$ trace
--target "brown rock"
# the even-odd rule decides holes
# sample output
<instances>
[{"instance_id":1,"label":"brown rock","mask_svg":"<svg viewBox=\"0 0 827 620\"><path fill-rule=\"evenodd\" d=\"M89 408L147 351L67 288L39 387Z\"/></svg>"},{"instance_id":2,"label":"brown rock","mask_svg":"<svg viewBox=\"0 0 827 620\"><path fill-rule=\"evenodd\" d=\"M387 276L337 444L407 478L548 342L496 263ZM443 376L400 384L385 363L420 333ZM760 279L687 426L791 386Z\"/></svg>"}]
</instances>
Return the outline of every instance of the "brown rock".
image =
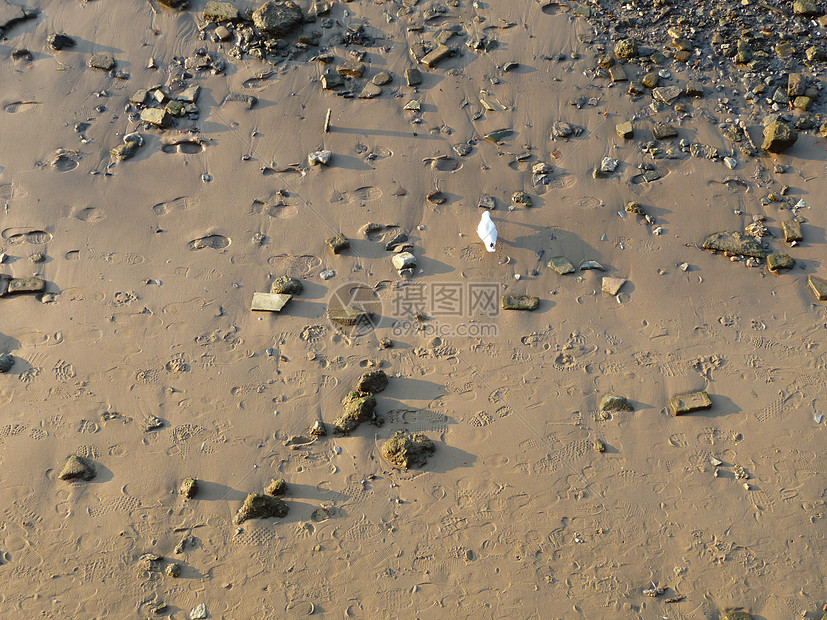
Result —
<instances>
[{"instance_id":1,"label":"brown rock","mask_svg":"<svg viewBox=\"0 0 827 620\"><path fill-rule=\"evenodd\" d=\"M767 152L776 153L780 153L790 148L797 140L798 135L794 126L787 122L779 119L769 124L764 128L763 135L764 139L762 145L762 149Z\"/></svg>"},{"instance_id":2,"label":"brown rock","mask_svg":"<svg viewBox=\"0 0 827 620\"><path fill-rule=\"evenodd\" d=\"M613 296L617 295L622 287L627 281L625 278L611 277L607 276L602 279L602 292L606 293Z\"/></svg>"},{"instance_id":3,"label":"brown rock","mask_svg":"<svg viewBox=\"0 0 827 620\"><path fill-rule=\"evenodd\" d=\"M794 242L799 242L803 240L801 225L801 223L795 220L783 221L782 226L785 242L789 243Z\"/></svg>"},{"instance_id":4,"label":"brown rock","mask_svg":"<svg viewBox=\"0 0 827 620\"><path fill-rule=\"evenodd\" d=\"M815 296L817 300L823 301L827 300L827 279L822 278L811 274L808 278L808 285Z\"/></svg>"}]
</instances>

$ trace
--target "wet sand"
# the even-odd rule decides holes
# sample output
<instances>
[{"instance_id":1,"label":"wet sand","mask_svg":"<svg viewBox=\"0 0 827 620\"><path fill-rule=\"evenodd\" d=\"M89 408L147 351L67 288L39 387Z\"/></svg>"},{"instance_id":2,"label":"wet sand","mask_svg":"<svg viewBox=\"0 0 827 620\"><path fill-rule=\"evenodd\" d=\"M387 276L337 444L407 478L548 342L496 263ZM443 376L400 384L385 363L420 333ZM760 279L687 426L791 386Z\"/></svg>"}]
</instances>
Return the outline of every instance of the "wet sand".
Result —
<instances>
[{"instance_id":1,"label":"wet sand","mask_svg":"<svg viewBox=\"0 0 827 620\"><path fill-rule=\"evenodd\" d=\"M0 191L3 263L0 273L46 280L46 293L4 297L0 340L16 363L0 380L0 614L6 618L146 618L163 602L167 618L186 618L202 603L210 618L349 617L715 618L737 606L763 618L820 617L824 594L824 421L827 308L807 287L808 275L825 277L825 148L818 131L802 131L792 149L746 157L724 138L720 123L743 117L759 149L766 104L743 101L742 69L721 58L699 66L666 60L661 87L703 80L704 94L653 111L651 89L631 98L626 84L595 76L602 35L565 5L465 0L426 21L427 3L333 2L330 13L288 35L287 56L233 58L232 43L199 38L204 1L182 12L140 0L76 2L29 0L38 15L9 27L0 43ZM744 231L755 215L765 215L766 245L795 259L794 268L778 275L700 248L714 231ZM330 427L363 372L379 368L391 379L376 399L382 426L366 422L344 437ZM177 117L166 130L145 125L130 97L169 82L168 95L198 84L195 118ZM343 97L319 84L324 71L354 60L352 50L366 52L356 95L381 70L393 77L376 98ZM405 471L384 459L380 446L398 430L424 433L437 447L423 466ZM287 517L233 522L244 499L280 477L288 483ZM327 319L328 300L354 287L377 314L364 334ZM538 310L479 313L470 296L473 286L540 298ZM286 274L305 286L279 313L251 312L252 296ZM463 31L446 42L461 52L429 68L412 60L411 49L455 25ZM494 197L497 251L489 254L476 234L482 194ZM384 245L404 231L418 265L399 275ZM654 159L640 151L657 121L672 124L678 135L658 143L675 156ZM668 399L702 389L710 395L712 408L674 417ZM71 453L89 459L97 474L90 482L57 478ZM219 73L180 66L200 48L226 66ZM131 159L119 161L109 151L134 131L143 142ZM127 80L87 65L100 52L111 54ZM798 213L804 241L789 247L780 228ZM605 394L627 397L634 412L602 412ZM717 147L720 158L692 157L679 140ZM46 38L61 31L76 39L75 47L53 51ZM321 32L321 48L296 49L298 34ZM198 494L185 501L177 487L189 475L199 480ZM600 292L606 276L628 279L616 297ZM359 22L369 37L345 46L340 37ZM617 171L597 179L593 172L607 156L619 160ZM487 52L466 46L474 33L499 42ZM547 263L563 255L577 271L559 276ZM300 440L318 420L330 433L307 444ZM309 152L331 150L330 165L308 166ZM325 242L341 232L351 247L335 255ZM406 86L405 70L417 66L423 74L419 87ZM619 138L616 125L633 119L635 138ZM449 288L461 297L460 305L435 302ZM724 94L740 102L739 113L721 109ZM638 164L651 164L661 177L647 182ZM558 122L570 123L573 135L552 138ZM634 80L646 73L634 60L624 69ZM499 128L512 130L497 143L482 138ZM526 191L533 206L511 203L516 191ZM308 59L326 51L335 57L330 66ZM624 208L636 200L652 221ZM606 271L578 269L585 260L597 261ZM550 164L548 177L531 173L537 163ZM163 574L170 563L181 565L179 578ZM10 58L20 48L31 50L32 60ZM384 227L367 235L360 231L370 221ZM441 205L426 199L435 189L443 193ZM657 598L642 591L668 585ZM144 430L154 416L163 426Z\"/></svg>"}]
</instances>

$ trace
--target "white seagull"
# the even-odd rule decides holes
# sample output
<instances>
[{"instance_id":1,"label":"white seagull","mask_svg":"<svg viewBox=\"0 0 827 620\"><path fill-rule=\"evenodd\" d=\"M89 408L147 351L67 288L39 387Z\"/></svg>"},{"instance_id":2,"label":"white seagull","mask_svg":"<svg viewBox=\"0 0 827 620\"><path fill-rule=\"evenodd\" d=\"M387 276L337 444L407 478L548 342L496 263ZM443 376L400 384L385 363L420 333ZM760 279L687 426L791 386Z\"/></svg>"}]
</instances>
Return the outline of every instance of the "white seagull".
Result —
<instances>
[{"instance_id":1,"label":"white seagull","mask_svg":"<svg viewBox=\"0 0 827 620\"><path fill-rule=\"evenodd\" d=\"M495 248L498 235L496 227L492 221L488 210L484 210L480 222L477 228L477 233L488 252L495 252Z\"/></svg>"}]
</instances>

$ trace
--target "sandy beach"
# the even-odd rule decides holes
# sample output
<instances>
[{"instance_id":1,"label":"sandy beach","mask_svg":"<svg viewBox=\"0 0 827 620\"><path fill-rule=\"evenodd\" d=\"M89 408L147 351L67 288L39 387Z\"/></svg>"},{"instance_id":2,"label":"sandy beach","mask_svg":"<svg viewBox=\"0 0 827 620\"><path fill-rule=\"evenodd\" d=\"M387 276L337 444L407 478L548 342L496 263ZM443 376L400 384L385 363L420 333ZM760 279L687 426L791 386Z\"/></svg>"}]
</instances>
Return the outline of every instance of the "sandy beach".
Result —
<instances>
[{"instance_id":1,"label":"sandy beach","mask_svg":"<svg viewBox=\"0 0 827 620\"><path fill-rule=\"evenodd\" d=\"M825 574L827 339L827 154L824 82L827 23L823 2L778 0L714 3L554 3L525 0L218 2L166 0L0 0L0 315L0 568L1 618L470 618L821 619L827 598ZM498 232L492 252L476 233L484 210Z\"/></svg>"}]
</instances>

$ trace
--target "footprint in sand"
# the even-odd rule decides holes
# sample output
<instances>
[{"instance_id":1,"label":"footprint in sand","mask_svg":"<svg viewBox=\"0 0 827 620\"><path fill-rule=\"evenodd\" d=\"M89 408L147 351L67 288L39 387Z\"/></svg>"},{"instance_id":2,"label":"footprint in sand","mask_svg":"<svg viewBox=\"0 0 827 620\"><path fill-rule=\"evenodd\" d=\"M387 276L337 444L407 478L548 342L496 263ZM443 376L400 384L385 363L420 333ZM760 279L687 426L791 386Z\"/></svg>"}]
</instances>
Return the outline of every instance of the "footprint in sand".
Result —
<instances>
[{"instance_id":1,"label":"footprint in sand","mask_svg":"<svg viewBox=\"0 0 827 620\"><path fill-rule=\"evenodd\" d=\"M425 159L426 163L430 163L431 169L443 172L453 172L462 168L463 164L457 159L453 157L439 157L435 158L431 158Z\"/></svg>"},{"instance_id":2,"label":"footprint in sand","mask_svg":"<svg viewBox=\"0 0 827 620\"><path fill-rule=\"evenodd\" d=\"M52 234L46 231L37 229L13 228L8 228L2 231L2 238L6 239L11 244L29 243L35 245L40 245L45 244L53 239Z\"/></svg>"},{"instance_id":3,"label":"footprint in sand","mask_svg":"<svg viewBox=\"0 0 827 620\"><path fill-rule=\"evenodd\" d=\"M576 206L582 209L597 209L603 207L604 205L603 201L595 197L589 196L584 196L577 200Z\"/></svg>"},{"instance_id":4,"label":"footprint in sand","mask_svg":"<svg viewBox=\"0 0 827 620\"><path fill-rule=\"evenodd\" d=\"M59 154L52 162L52 166L56 168L60 172L68 172L77 168L79 164L76 158L66 154Z\"/></svg>"},{"instance_id":5,"label":"footprint in sand","mask_svg":"<svg viewBox=\"0 0 827 620\"><path fill-rule=\"evenodd\" d=\"M190 241L187 248L192 251L197 251L206 248L217 249L223 249L230 245L231 241L230 238L219 234L212 234Z\"/></svg>"},{"instance_id":6,"label":"footprint in sand","mask_svg":"<svg viewBox=\"0 0 827 620\"><path fill-rule=\"evenodd\" d=\"M490 415L486 412L480 411L470 418L467 422L470 426L478 428L484 427L490 425L493 421Z\"/></svg>"},{"instance_id":7,"label":"footprint in sand","mask_svg":"<svg viewBox=\"0 0 827 620\"><path fill-rule=\"evenodd\" d=\"M360 202L362 203L381 198L383 194L381 189L371 186L362 186L350 191L340 192L334 188L329 199L329 203L353 203Z\"/></svg>"},{"instance_id":8,"label":"footprint in sand","mask_svg":"<svg viewBox=\"0 0 827 620\"><path fill-rule=\"evenodd\" d=\"M545 14L549 15L553 15L561 13L566 13L570 11L569 5L555 2L551 2L542 6L541 10Z\"/></svg>"},{"instance_id":9,"label":"footprint in sand","mask_svg":"<svg viewBox=\"0 0 827 620\"><path fill-rule=\"evenodd\" d=\"M186 141L173 144L167 144L161 147L162 153L171 154L177 153L186 154L197 154L203 152L206 147L201 143L190 141Z\"/></svg>"},{"instance_id":10,"label":"footprint in sand","mask_svg":"<svg viewBox=\"0 0 827 620\"><path fill-rule=\"evenodd\" d=\"M106 218L106 214L103 210L93 207L86 207L75 213L75 218L81 221L92 223L98 222L103 220Z\"/></svg>"},{"instance_id":11,"label":"footprint in sand","mask_svg":"<svg viewBox=\"0 0 827 620\"><path fill-rule=\"evenodd\" d=\"M281 201L274 203L265 202L260 199L257 199L252 202L251 212L255 214L264 214L277 219L289 219L295 217L299 212L299 208L293 205L289 205Z\"/></svg>"},{"instance_id":12,"label":"footprint in sand","mask_svg":"<svg viewBox=\"0 0 827 620\"><path fill-rule=\"evenodd\" d=\"M197 200L191 197L183 196L174 199L156 204L152 208L153 212L157 215L161 216L169 213L188 210L197 206Z\"/></svg>"},{"instance_id":13,"label":"footprint in sand","mask_svg":"<svg viewBox=\"0 0 827 620\"><path fill-rule=\"evenodd\" d=\"M4 111L12 114L25 111L34 109L41 102L33 101L16 101L4 105L3 108Z\"/></svg>"},{"instance_id":14,"label":"footprint in sand","mask_svg":"<svg viewBox=\"0 0 827 620\"><path fill-rule=\"evenodd\" d=\"M308 275L316 268L321 265L321 259L315 256L309 255L301 255L297 256L284 254L270 257L267 262L270 267L279 273L293 277L299 277Z\"/></svg>"}]
</instances>

